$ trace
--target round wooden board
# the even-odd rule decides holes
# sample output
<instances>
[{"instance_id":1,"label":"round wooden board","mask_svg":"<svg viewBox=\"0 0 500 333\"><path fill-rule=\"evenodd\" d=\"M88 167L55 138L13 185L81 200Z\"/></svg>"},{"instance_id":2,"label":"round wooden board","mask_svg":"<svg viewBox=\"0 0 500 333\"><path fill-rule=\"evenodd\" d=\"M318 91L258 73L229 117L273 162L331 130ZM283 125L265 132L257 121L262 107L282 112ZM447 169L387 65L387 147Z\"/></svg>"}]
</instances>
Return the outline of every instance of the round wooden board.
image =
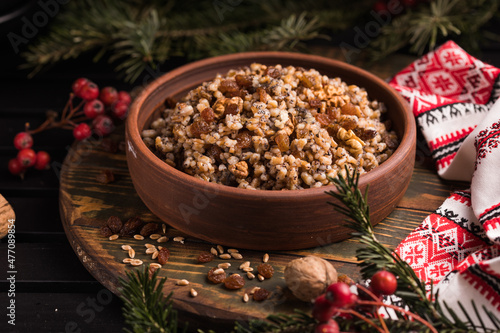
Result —
<instances>
[{"instance_id":1,"label":"round wooden board","mask_svg":"<svg viewBox=\"0 0 500 333\"><path fill-rule=\"evenodd\" d=\"M120 217L124 221L133 216L139 216L147 222L161 222L146 207L136 193L128 172L125 154L121 151L114 153L103 150L103 140L92 140L84 142L74 142L61 168L60 187L60 211L66 234L72 247L83 264L97 280L114 293L119 294L119 278L126 278L126 272L139 268L121 263L129 255L120 248L124 244L132 245L136 252L136 256L146 264L154 262L145 252L145 242L167 247L171 254L169 262L160 269L160 276L168 278L164 288L165 295L173 292L174 307L191 322L195 321L193 326L231 327L236 320L247 320L253 318L264 318L271 313L291 313L295 308L308 311L311 305L296 300L287 288L283 276L283 270L290 260L307 255L317 255L331 261L338 271L356 279L359 273L354 255L360 244L352 239L333 244L327 239L319 239L320 247L296 251L269 252L270 262L275 270L274 278L261 282L256 279L250 280L245 277L246 285L242 290L230 291L219 285L211 284L206 278L207 271L221 262L230 262L231 266L227 273L244 273L237 268L244 261L249 260L255 269L262 261L262 257L265 252L240 250L244 260L226 260L218 259L206 264L199 264L196 259L201 251L209 251L214 244L191 238L167 226L166 233L170 240L161 244L149 239L141 241L130 238L122 238L112 241L100 236L99 227L112 215ZM422 168L418 163L410 187L400 204L386 219L377 225L376 232L380 241L393 248L433 210L439 205L447 194L433 172ZM242 294L255 286L263 287L273 292L272 297L264 302L242 302ZM111 170L115 176L115 181L107 184L99 183L95 178L102 170ZM123 139L123 127L107 139L117 142ZM189 286L176 286L176 280L186 279L190 282ZM184 244L172 241L174 236L185 236ZM191 297L188 292L193 287L198 293L198 297Z\"/></svg>"}]
</instances>

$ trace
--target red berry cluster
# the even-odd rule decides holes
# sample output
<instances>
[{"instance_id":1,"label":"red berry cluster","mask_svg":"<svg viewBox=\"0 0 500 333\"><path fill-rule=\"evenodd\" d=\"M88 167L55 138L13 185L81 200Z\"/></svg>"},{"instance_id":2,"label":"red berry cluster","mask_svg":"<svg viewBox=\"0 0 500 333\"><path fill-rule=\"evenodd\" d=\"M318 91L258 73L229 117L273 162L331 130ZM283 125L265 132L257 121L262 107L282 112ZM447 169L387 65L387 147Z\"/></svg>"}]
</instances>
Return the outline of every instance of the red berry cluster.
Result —
<instances>
[{"instance_id":1,"label":"red berry cluster","mask_svg":"<svg viewBox=\"0 0 500 333\"><path fill-rule=\"evenodd\" d=\"M351 286L344 282L338 282L330 285L327 289L325 293L316 298L313 306L312 315L318 322L315 331L317 333L339 333L339 325L333 318L336 316L355 316L362 319L366 318L369 323L367 316L372 317L374 312L376 312L380 306L384 306L381 299L381 295L391 295L397 290L397 278L390 272L382 270L374 274L372 278L368 290L360 285L356 285L357 295L351 291Z\"/></svg>"},{"instance_id":2,"label":"red berry cluster","mask_svg":"<svg viewBox=\"0 0 500 333\"><path fill-rule=\"evenodd\" d=\"M15 136L14 140L14 144L15 148L19 150L17 154L16 158L10 159L8 163L8 168L10 172L14 175L19 175L23 176L28 168L32 167L38 170L49 169L50 155L45 151L41 151L35 152L32 148L34 142L32 136L27 132L20 132Z\"/></svg>"},{"instance_id":3,"label":"red berry cluster","mask_svg":"<svg viewBox=\"0 0 500 333\"><path fill-rule=\"evenodd\" d=\"M72 130L76 140L84 140L90 137L93 133L99 136L107 136L115 129L115 121L125 120L132 100L130 95L124 91L118 91L113 87L108 86L101 89L93 82L85 78L78 78L72 85L72 92L60 116L54 112L48 112L46 120L36 129L30 130L28 122L25 126L25 131L17 134L14 139L14 145L19 151L16 158L11 159L8 164L8 168L11 174L23 176L28 168L33 167L40 170L49 168L50 157L48 153L44 151L35 152L31 147L33 146L33 135L39 132L53 128L62 128ZM75 97L81 100L77 106L73 105Z\"/></svg>"}]
</instances>

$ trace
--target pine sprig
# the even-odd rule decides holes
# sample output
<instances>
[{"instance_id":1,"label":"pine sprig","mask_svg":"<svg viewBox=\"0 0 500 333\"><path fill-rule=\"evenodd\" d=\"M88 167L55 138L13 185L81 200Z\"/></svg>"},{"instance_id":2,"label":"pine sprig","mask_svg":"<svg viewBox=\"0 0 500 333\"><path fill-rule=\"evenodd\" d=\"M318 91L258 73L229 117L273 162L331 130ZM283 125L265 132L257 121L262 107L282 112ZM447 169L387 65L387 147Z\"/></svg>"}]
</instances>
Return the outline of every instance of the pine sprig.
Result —
<instances>
[{"instance_id":1,"label":"pine sprig","mask_svg":"<svg viewBox=\"0 0 500 333\"><path fill-rule=\"evenodd\" d=\"M121 298L124 303L123 310L123 315L126 323L131 329L125 329L126 332L143 333L143 332L160 333L179 333L177 311L172 308L171 294L165 297L162 290L166 279L164 278L158 279L158 271L155 271L150 278L149 272L149 268L145 267L142 271L138 270L127 272L127 279L120 279L121 287ZM180 332L186 332L185 328Z\"/></svg>"}]
</instances>

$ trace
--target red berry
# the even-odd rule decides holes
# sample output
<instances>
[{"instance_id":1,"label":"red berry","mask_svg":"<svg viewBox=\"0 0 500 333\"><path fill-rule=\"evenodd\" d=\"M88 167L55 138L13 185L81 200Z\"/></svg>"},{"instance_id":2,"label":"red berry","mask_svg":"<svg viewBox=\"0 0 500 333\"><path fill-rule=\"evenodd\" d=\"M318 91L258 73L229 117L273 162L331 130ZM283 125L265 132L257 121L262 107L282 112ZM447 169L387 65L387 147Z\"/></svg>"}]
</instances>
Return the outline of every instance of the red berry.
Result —
<instances>
[{"instance_id":1,"label":"red berry","mask_svg":"<svg viewBox=\"0 0 500 333\"><path fill-rule=\"evenodd\" d=\"M352 293L349 287L349 285L343 282L338 282L330 285L327 289L326 294L326 298L330 303L333 307L341 308L346 306L350 304L352 299Z\"/></svg>"},{"instance_id":2,"label":"red berry","mask_svg":"<svg viewBox=\"0 0 500 333\"><path fill-rule=\"evenodd\" d=\"M327 323L322 323L316 326L315 331L315 333L339 333L340 331L338 323L335 320L331 319L326 322Z\"/></svg>"},{"instance_id":3,"label":"red berry","mask_svg":"<svg viewBox=\"0 0 500 333\"><path fill-rule=\"evenodd\" d=\"M105 108L103 104L100 100L96 99L93 100L89 101L87 101L84 106L83 109L85 116L89 118L89 119L93 119L99 115L104 114L105 110Z\"/></svg>"},{"instance_id":4,"label":"red berry","mask_svg":"<svg viewBox=\"0 0 500 333\"><path fill-rule=\"evenodd\" d=\"M10 159L8 163L8 169L11 174L16 175L22 174L26 169L20 162L17 158L12 158L14 159Z\"/></svg>"},{"instance_id":5,"label":"red berry","mask_svg":"<svg viewBox=\"0 0 500 333\"><path fill-rule=\"evenodd\" d=\"M413 7L418 4L418 1L416 0L401 0L402 4L406 7Z\"/></svg>"},{"instance_id":6,"label":"red berry","mask_svg":"<svg viewBox=\"0 0 500 333\"><path fill-rule=\"evenodd\" d=\"M387 14L388 12L388 7L386 2L384 1L378 1L373 5L373 9L376 13L381 14Z\"/></svg>"},{"instance_id":7,"label":"red berry","mask_svg":"<svg viewBox=\"0 0 500 333\"><path fill-rule=\"evenodd\" d=\"M33 144L33 139L31 135L27 132L19 132L14 138L14 144L15 148L19 150L27 148L31 148Z\"/></svg>"},{"instance_id":8,"label":"red berry","mask_svg":"<svg viewBox=\"0 0 500 333\"><path fill-rule=\"evenodd\" d=\"M330 303L326 298L324 294L319 296L315 299L315 300L312 312L312 316L317 320L320 322L327 322L336 312L336 308L330 304Z\"/></svg>"},{"instance_id":9,"label":"red berry","mask_svg":"<svg viewBox=\"0 0 500 333\"><path fill-rule=\"evenodd\" d=\"M27 168L33 166L36 162L36 154L34 150L30 148L27 148L20 150L17 155L17 158L21 165Z\"/></svg>"},{"instance_id":10,"label":"red berry","mask_svg":"<svg viewBox=\"0 0 500 333\"><path fill-rule=\"evenodd\" d=\"M92 132L92 131L89 125L85 123L79 123L73 130L73 135L75 138L75 139L80 141L85 139L91 136Z\"/></svg>"},{"instance_id":11,"label":"red berry","mask_svg":"<svg viewBox=\"0 0 500 333\"><path fill-rule=\"evenodd\" d=\"M99 98L106 106L110 106L118 100L118 94L117 90L113 87L106 87L102 88L100 93Z\"/></svg>"},{"instance_id":12,"label":"red berry","mask_svg":"<svg viewBox=\"0 0 500 333\"><path fill-rule=\"evenodd\" d=\"M95 118L92 123L94 131L97 135L103 136L107 136L108 135L114 130L114 126L113 122L111 118L105 115L102 115Z\"/></svg>"},{"instance_id":13,"label":"red berry","mask_svg":"<svg viewBox=\"0 0 500 333\"><path fill-rule=\"evenodd\" d=\"M82 86L79 92L79 97L80 97L85 100L89 101L98 98L99 94L99 90L98 86L94 83L90 81L89 81Z\"/></svg>"},{"instance_id":14,"label":"red berry","mask_svg":"<svg viewBox=\"0 0 500 333\"><path fill-rule=\"evenodd\" d=\"M373 292L377 294L388 295L392 295L397 289L397 279L394 274L390 272L385 270L381 270L374 274L371 280L370 284L370 288Z\"/></svg>"},{"instance_id":15,"label":"red berry","mask_svg":"<svg viewBox=\"0 0 500 333\"><path fill-rule=\"evenodd\" d=\"M36 162L34 166L35 169L40 170L48 169L49 167L50 160L50 156L47 152L43 151L39 151L36 155Z\"/></svg>"},{"instance_id":16,"label":"red berry","mask_svg":"<svg viewBox=\"0 0 500 333\"><path fill-rule=\"evenodd\" d=\"M80 92L83 86L89 82L91 82L86 78L79 78L73 82L72 87L73 92L77 97L81 97Z\"/></svg>"},{"instance_id":17,"label":"red berry","mask_svg":"<svg viewBox=\"0 0 500 333\"><path fill-rule=\"evenodd\" d=\"M117 102L113 104L111 110L113 115L118 118L121 119L125 119L127 115L129 107L128 104L123 101L118 100Z\"/></svg>"},{"instance_id":18,"label":"red berry","mask_svg":"<svg viewBox=\"0 0 500 333\"><path fill-rule=\"evenodd\" d=\"M121 91L119 92L118 93L118 100L121 101L125 102L128 105L130 105L132 101L131 97L129 93L125 91Z\"/></svg>"}]
</instances>

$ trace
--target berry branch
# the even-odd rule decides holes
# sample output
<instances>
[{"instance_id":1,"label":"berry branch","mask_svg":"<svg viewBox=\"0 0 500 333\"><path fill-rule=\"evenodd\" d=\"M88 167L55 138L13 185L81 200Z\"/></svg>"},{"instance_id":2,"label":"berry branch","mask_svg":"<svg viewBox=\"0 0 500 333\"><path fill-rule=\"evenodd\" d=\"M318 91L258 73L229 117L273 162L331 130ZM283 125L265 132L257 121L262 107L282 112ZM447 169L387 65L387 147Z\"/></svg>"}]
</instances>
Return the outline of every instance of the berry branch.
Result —
<instances>
[{"instance_id":1,"label":"berry branch","mask_svg":"<svg viewBox=\"0 0 500 333\"><path fill-rule=\"evenodd\" d=\"M101 89L93 82L85 78L79 78L72 85L72 91L60 115L56 112L51 110L47 112L45 121L34 129L30 129L30 124L26 122L24 131L17 134L14 138L14 146L18 151L16 158L9 159L8 168L11 174L19 176L23 179L27 170L32 167L38 170L50 169L50 155L44 151L35 152L32 148L34 143L33 136L41 132L56 128L71 130L75 139L81 141L89 138L94 134L100 137L108 136L115 128L115 121L121 121L125 119L132 100L129 94L124 91L118 91L113 87L105 87Z\"/></svg>"}]
</instances>

